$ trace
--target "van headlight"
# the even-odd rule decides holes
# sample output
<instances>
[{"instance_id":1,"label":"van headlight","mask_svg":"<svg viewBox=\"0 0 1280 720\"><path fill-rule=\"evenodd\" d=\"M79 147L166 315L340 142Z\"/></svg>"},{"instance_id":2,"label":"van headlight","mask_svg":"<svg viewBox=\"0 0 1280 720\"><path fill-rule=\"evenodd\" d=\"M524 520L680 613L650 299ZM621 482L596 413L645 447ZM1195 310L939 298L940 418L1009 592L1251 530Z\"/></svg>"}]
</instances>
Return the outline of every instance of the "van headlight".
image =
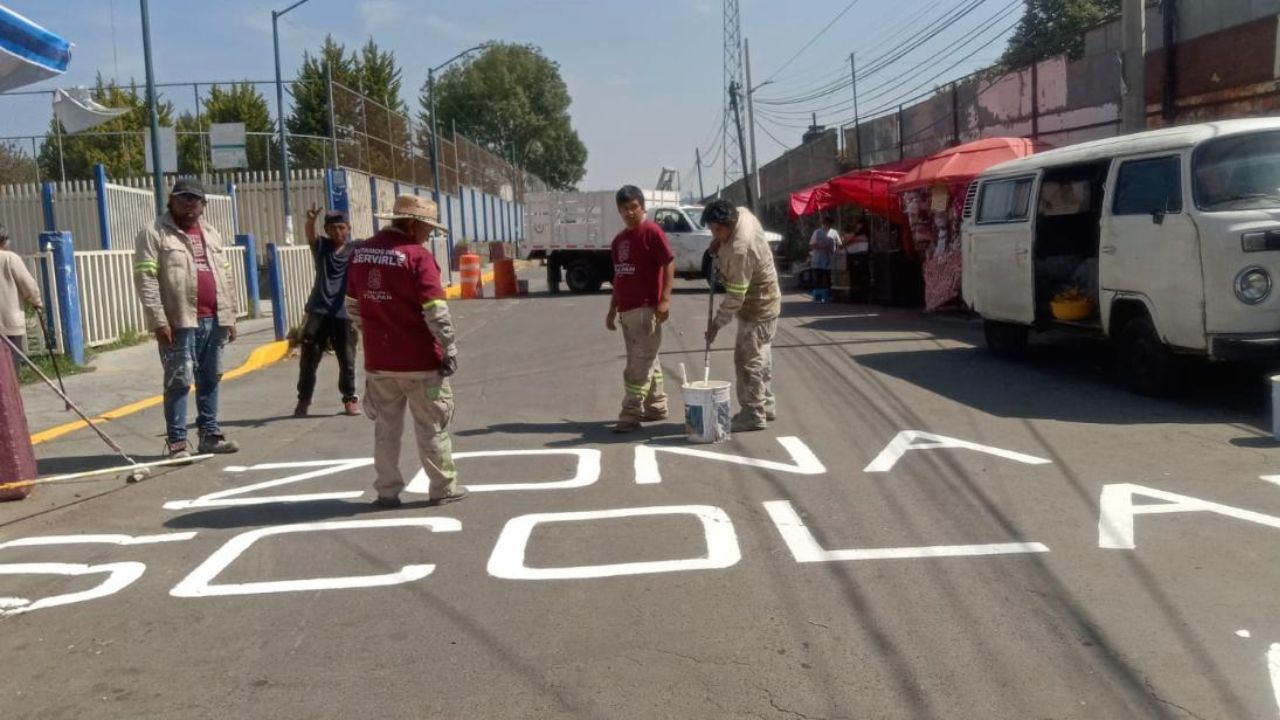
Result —
<instances>
[{"instance_id":1,"label":"van headlight","mask_svg":"<svg viewBox=\"0 0 1280 720\"><path fill-rule=\"evenodd\" d=\"M1263 267L1254 266L1243 269L1235 278L1234 290L1237 297L1241 302L1251 305L1256 305L1266 300L1272 289L1272 280L1270 274Z\"/></svg>"}]
</instances>

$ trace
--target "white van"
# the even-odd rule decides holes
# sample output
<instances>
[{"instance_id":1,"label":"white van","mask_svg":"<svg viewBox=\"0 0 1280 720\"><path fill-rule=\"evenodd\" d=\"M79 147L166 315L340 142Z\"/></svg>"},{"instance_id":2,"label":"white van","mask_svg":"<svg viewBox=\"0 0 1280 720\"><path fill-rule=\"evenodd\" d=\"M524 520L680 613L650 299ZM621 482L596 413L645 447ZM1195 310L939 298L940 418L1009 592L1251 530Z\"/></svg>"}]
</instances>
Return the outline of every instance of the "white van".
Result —
<instances>
[{"instance_id":1,"label":"white van","mask_svg":"<svg viewBox=\"0 0 1280 720\"><path fill-rule=\"evenodd\" d=\"M1199 356L1222 360L1280 361L1280 298L1274 290L1280 270L1280 118L1207 123L1136 134L1076 145L1001 164L982 174L969 188L963 224L963 292L965 301L984 319L988 347L999 355L1018 355L1025 346L1029 331L1068 326L1113 339L1121 370L1132 389L1149 395L1173 390L1183 356ZM1057 320L1050 304L1071 289L1091 298L1086 318Z\"/></svg>"}]
</instances>

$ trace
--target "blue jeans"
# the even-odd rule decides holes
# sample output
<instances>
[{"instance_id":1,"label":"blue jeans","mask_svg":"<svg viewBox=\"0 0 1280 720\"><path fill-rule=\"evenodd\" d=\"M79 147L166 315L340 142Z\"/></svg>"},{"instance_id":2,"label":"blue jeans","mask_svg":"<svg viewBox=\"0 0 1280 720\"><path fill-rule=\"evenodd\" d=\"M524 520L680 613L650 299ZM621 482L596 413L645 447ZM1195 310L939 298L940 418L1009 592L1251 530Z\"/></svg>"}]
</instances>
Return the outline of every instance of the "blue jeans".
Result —
<instances>
[{"instance_id":1,"label":"blue jeans","mask_svg":"<svg viewBox=\"0 0 1280 720\"><path fill-rule=\"evenodd\" d=\"M226 329L218 326L216 318L205 318L197 320L197 328L173 329L174 344L159 349L164 369L164 409L167 427L167 438L170 443L186 441L187 399L192 382L196 385L197 427L202 434L221 434L217 419L219 381L222 375L222 352L226 339Z\"/></svg>"}]
</instances>

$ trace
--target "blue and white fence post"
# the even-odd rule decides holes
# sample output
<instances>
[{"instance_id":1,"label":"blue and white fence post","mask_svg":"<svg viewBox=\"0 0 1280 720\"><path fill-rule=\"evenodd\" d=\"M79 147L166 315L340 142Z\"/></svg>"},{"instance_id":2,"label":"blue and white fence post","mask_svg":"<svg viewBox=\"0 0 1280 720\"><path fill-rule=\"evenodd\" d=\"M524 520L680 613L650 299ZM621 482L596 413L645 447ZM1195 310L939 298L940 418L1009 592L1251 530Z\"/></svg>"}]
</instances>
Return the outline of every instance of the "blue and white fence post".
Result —
<instances>
[{"instance_id":1,"label":"blue and white fence post","mask_svg":"<svg viewBox=\"0 0 1280 720\"><path fill-rule=\"evenodd\" d=\"M453 273L451 260L453 252L454 236L458 230L454 222L453 198L447 194L443 194L441 198L443 203L445 223L449 230L446 236L446 251L449 256L446 260L446 266L448 269L448 280L449 284L453 284Z\"/></svg>"},{"instance_id":2,"label":"blue and white fence post","mask_svg":"<svg viewBox=\"0 0 1280 720\"><path fill-rule=\"evenodd\" d=\"M251 318L261 317L260 287L256 251L256 237L252 234L240 234L235 237L235 244L245 249L244 257L246 286L249 305L248 311Z\"/></svg>"},{"instance_id":3,"label":"blue and white fence post","mask_svg":"<svg viewBox=\"0 0 1280 720\"><path fill-rule=\"evenodd\" d=\"M98 215L101 250L112 250L112 241L110 229L109 213L106 190L107 178L105 166L101 163L96 163L94 167L94 182L96 205Z\"/></svg>"},{"instance_id":4,"label":"blue and white fence post","mask_svg":"<svg viewBox=\"0 0 1280 720\"><path fill-rule=\"evenodd\" d=\"M54 291L58 299L59 316L64 344L63 353L78 365L83 365L86 360L79 287L75 261L74 243L71 232L44 232L40 236L41 251L51 252L54 278Z\"/></svg>"},{"instance_id":5,"label":"blue and white fence post","mask_svg":"<svg viewBox=\"0 0 1280 720\"><path fill-rule=\"evenodd\" d=\"M268 243L266 247L268 276L273 312L273 322L276 341L286 340L288 330L287 305L284 291L283 280L275 243Z\"/></svg>"},{"instance_id":6,"label":"blue and white fence post","mask_svg":"<svg viewBox=\"0 0 1280 720\"><path fill-rule=\"evenodd\" d=\"M43 214L44 228L46 232L56 232L56 219L54 211L54 202L55 186L53 182L47 181L41 185L41 202Z\"/></svg>"}]
</instances>

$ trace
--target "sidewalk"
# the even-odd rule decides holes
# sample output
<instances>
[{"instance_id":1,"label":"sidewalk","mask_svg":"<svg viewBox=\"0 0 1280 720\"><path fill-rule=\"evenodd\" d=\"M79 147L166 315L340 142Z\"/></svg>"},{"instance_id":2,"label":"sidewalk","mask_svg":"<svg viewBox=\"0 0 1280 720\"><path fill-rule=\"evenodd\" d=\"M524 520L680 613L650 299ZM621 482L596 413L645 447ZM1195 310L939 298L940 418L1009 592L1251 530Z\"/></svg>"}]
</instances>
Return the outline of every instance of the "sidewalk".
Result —
<instances>
[{"instance_id":1,"label":"sidewalk","mask_svg":"<svg viewBox=\"0 0 1280 720\"><path fill-rule=\"evenodd\" d=\"M162 390L163 373L154 341L97 355L90 361L93 371L64 378L66 393L77 406L91 418L160 394ZM22 395L30 434L38 441L39 433L80 419L72 412L66 410L63 401L41 381L23 386ZM224 372L229 372L243 364L255 350L275 342L272 319L268 317L242 321L237 325L239 334L237 341L226 346L224 353Z\"/></svg>"}]
</instances>

